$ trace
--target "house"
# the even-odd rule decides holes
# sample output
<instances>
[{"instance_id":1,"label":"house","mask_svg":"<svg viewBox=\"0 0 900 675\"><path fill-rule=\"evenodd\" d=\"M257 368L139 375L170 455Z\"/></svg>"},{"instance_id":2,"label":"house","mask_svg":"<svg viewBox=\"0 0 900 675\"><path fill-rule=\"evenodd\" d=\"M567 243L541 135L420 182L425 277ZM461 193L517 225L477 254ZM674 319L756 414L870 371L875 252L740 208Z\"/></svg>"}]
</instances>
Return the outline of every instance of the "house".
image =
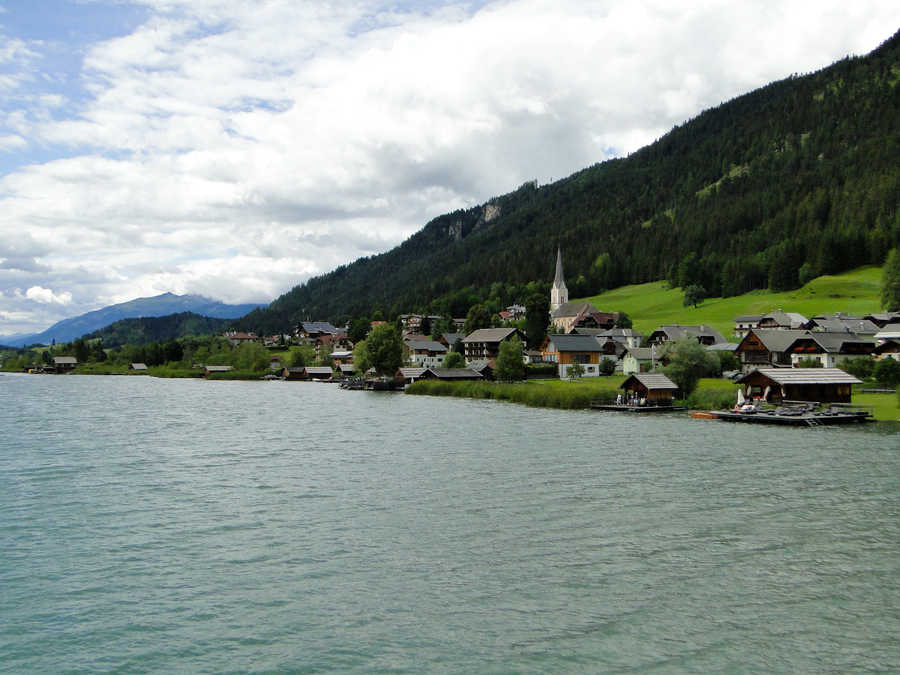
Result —
<instances>
[{"instance_id":1,"label":"house","mask_svg":"<svg viewBox=\"0 0 900 675\"><path fill-rule=\"evenodd\" d=\"M255 342L259 340L258 336L254 333L249 333L234 331L227 331L222 335L229 343L232 346L237 346L249 342Z\"/></svg>"},{"instance_id":2,"label":"house","mask_svg":"<svg viewBox=\"0 0 900 675\"><path fill-rule=\"evenodd\" d=\"M887 339L879 344L872 352L876 359L887 358L892 358L896 360L900 360L900 339L896 340L892 339Z\"/></svg>"},{"instance_id":3,"label":"house","mask_svg":"<svg viewBox=\"0 0 900 675\"><path fill-rule=\"evenodd\" d=\"M352 377L355 373L355 365L351 364L342 363L337 366L339 372L341 376L346 377Z\"/></svg>"},{"instance_id":4,"label":"house","mask_svg":"<svg viewBox=\"0 0 900 675\"><path fill-rule=\"evenodd\" d=\"M900 340L900 322L885 325L873 336L877 343L882 343L888 340Z\"/></svg>"},{"instance_id":5,"label":"house","mask_svg":"<svg viewBox=\"0 0 900 675\"><path fill-rule=\"evenodd\" d=\"M900 324L900 312L887 312L885 313L876 313L867 315L863 318L872 322L880 328L883 328L889 324L894 323Z\"/></svg>"},{"instance_id":6,"label":"house","mask_svg":"<svg viewBox=\"0 0 900 675\"><path fill-rule=\"evenodd\" d=\"M476 360L492 360L498 357L500 343L518 337L520 341L525 342L525 335L517 328L509 327L505 328L494 328L480 329L475 331L463 339L464 355L467 363Z\"/></svg>"},{"instance_id":7,"label":"house","mask_svg":"<svg viewBox=\"0 0 900 675\"><path fill-rule=\"evenodd\" d=\"M605 358L604 348L597 339L590 335L570 334L559 334L557 335L548 335L542 343L542 353L544 361L556 363L558 367L558 377L563 378L568 377L568 372L572 365L581 364L584 376L595 377L600 375L600 360Z\"/></svg>"},{"instance_id":8,"label":"house","mask_svg":"<svg viewBox=\"0 0 900 675\"><path fill-rule=\"evenodd\" d=\"M324 366L319 367L313 366L308 366L304 368L305 378L311 380L327 380L332 379L333 375L332 367Z\"/></svg>"},{"instance_id":9,"label":"house","mask_svg":"<svg viewBox=\"0 0 900 675\"><path fill-rule=\"evenodd\" d=\"M798 338L788 347L792 365L797 366L801 360L812 359L817 361L825 368L833 368L847 359L871 354L876 346L873 342L850 333L842 332L817 332L809 331L806 335Z\"/></svg>"},{"instance_id":10,"label":"house","mask_svg":"<svg viewBox=\"0 0 900 675\"><path fill-rule=\"evenodd\" d=\"M467 368L480 374L485 380L494 380L494 373L495 365L493 361L485 360L476 360L468 364Z\"/></svg>"},{"instance_id":11,"label":"house","mask_svg":"<svg viewBox=\"0 0 900 675\"><path fill-rule=\"evenodd\" d=\"M289 367L282 370L282 375L285 380L292 381L303 380L307 379L304 367Z\"/></svg>"},{"instance_id":12,"label":"house","mask_svg":"<svg viewBox=\"0 0 900 675\"><path fill-rule=\"evenodd\" d=\"M343 350L341 351L333 351L330 356L334 365L340 365L351 364L353 360L353 350Z\"/></svg>"},{"instance_id":13,"label":"house","mask_svg":"<svg viewBox=\"0 0 900 675\"><path fill-rule=\"evenodd\" d=\"M757 396L774 403L779 403L785 400L796 401L832 402L851 403L851 385L862 383L859 379L837 368L761 368L754 369L736 381L744 387L749 398Z\"/></svg>"},{"instance_id":14,"label":"house","mask_svg":"<svg viewBox=\"0 0 900 675\"><path fill-rule=\"evenodd\" d=\"M648 343L655 344L689 338L695 338L700 344L709 345L727 341L720 333L711 327L704 324L683 326L676 324L661 326L651 333L648 339Z\"/></svg>"},{"instance_id":15,"label":"house","mask_svg":"<svg viewBox=\"0 0 900 675\"><path fill-rule=\"evenodd\" d=\"M409 361L413 366L424 367L429 367L433 366L438 367L442 366L447 352L447 348L439 342L430 340L405 340L404 344L409 351Z\"/></svg>"},{"instance_id":16,"label":"house","mask_svg":"<svg viewBox=\"0 0 900 675\"><path fill-rule=\"evenodd\" d=\"M623 355L622 360L622 371L624 375L629 375L641 372L643 366L652 364L654 359L653 348L649 347L645 348L637 347L632 348L628 348Z\"/></svg>"},{"instance_id":17,"label":"house","mask_svg":"<svg viewBox=\"0 0 900 675\"><path fill-rule=\"evenodd\" d=\"M62 373L72 371L77 366L78 362L76 358L71 356L55 356L53 359L54 370L58 373Z\"/></svg>"},{"instance_id":18,"label":"house","mask_svg":"<svg viewBox=\"0 0 900 675\"><path fill-rule=\"evenodd\" d=\"M808 336L810 332L803 330L761 329L756 328L748 331L735 350L741 364L742 373L747 373L756 368L773 367L789 367L793 366L790 348L797 339Z\"/></svg>"},{"instance_id":19,"label":"house","mask_svg":"<svg viewBox=\"0 0 900 675\"><path fill-rule=\"evenodd\" d=\"M313 340L324 335L337 335L342 332L331 324L327 322L318 322L308 321L299 323L293 332L295 336L302 339Z\"/></svg>"},{"instance_id":20,"label":"house","mask_svg":"<svg viewBox=\"0 0 900 675\"><path fill-rule=\"evenodd\" d=\"M867 319L835 313L829 316L825 315L817 316L809 320L805 326L806 330L836 333L852 333L859 337L874 340L874 336L880 331L879 326Z\"/></svg>"},{"instance_id":21,"label":"house","mask_svg":"<svg viewBox=\"0 0 900 675\"><path fill-rule=\"evenodd\" d=\"M458 341L462 341L465 337L465 333L443 333L440 337L438 341L445 346L448 352L452 350Z\"/></svg>"},{"instance_id":22,"label":"house","mask_svg":"<svg viewBox=\"0 0 900 675\"><path fill-rule=\"evenodd\" d=\"M335 351L342 352L352 352L354 346L345 333L341 332L334 334L323 334L313 338L306 338L307 341L312 340L314 344L316 357L318 360L322 360L324 355Z\"/></svg>"},{"instance_id":23,"label":"house","mask_svg":"<svg viewBox=\"0 0 900 675\"><path fill-rule=\"evenodd\" d=\"M558 332L567 333L577 326L588 328L602 328L607 329L613 327L616 318L609 320L611 314L603 313L591 304L584 302L565 302L555 310L551 312L551 324Z\"/></svg>"},{"instance_id":24,"label":"house","mask_svg":"<svg viewBox=\"0 0 900 675\"><path fill-rule=\"evenodd\" d=\"M430 331L430 327L436 322L440 321L443 317L436 315L402 314L399 318L404 329L413 332L419 331L423 325L428 326Z\"/></svg>"},{"instance_id":25,"label":"house","mask_svg":"<svg viewBox=\"0 0 900 675\"><path fill-rule=\"evenodd\" d=\"M757 324L757 328L764 329L774 329L795 330L804 328L809 321L806 317L798 313L786 312L779 310L763 315Z\"/></svg>"},{"instance_id":26,"label":"house","mask_svg":"<svg viewBox=\"0 0 900 675\"><path fill-rule=\"evenodd\" d=\"M743 337L750 329L757 328L760 320L762 319L762 315L741 315L733 319L734 324L733 334L736 336Z\"/></svg>"},{"instance_id":27,"label":"house","mask_svg":"<svg viewBox=\"0 0 900 675\"><path fill-rule=\"evenodd\" d=\"M626 393L626 398L630 395L644 401L647 405L660 406L668 406L672 405L678 386L663 374L653 373L635 373L628 377L620 386Z\"/></svg>"}]
</instances>

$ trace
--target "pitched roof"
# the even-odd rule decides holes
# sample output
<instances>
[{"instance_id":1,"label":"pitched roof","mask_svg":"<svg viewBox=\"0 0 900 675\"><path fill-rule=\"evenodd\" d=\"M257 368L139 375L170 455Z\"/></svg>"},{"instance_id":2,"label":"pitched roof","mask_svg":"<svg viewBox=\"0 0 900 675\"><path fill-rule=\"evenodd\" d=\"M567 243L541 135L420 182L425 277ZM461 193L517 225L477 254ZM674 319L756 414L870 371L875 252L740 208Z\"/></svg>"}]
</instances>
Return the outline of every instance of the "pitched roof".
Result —
<instances>
[{"instance_id":1,"label":"pitched roof","mask_svg":"<svg viewBox=\"0 0 900 675\"><path fill-rule=\"evenodd\" d=\"M669 340L673 340L683 339L689 337L697 338L706 337L712 337L715 343L724 342L728 341L720 333L711 327L705 324L697 325L685 325L674 324L670 325L662 325L651 334L651 336L658 333L662 333L666 335Z\"/></svg>"},{"instance_id":2,"label":"pitched roof","mask_svg":"<svg viewBox=\"0 0 900 675\"><path fill-rule=\"evenodd\" d=\"M327 366L315 367L317 366L308 366L304 369L307 374L312 375L321 375L330 374L333 372L331 367Z\"/></svg>"},{"instance_id":3,"label":"pitched roof","mask_svg":"<svg viewBox=\"0 0 900 675\"><path fill-rule=\"evenodd\" d=\"M465 334L461 333L443 333L441 337L451 346L455 345L456 341L465 338Z\"/></svg>"},{"instance_id":4,"label":"pitched roof","mask_svg":"<svg viewBox=\"0 0 900 675\"><path fill-rule=\"evenodd\" d=\"M791 384L860 384L861 380L837 368L758 368L738 379L737 382L741 383L751 377L754 373L758 373L780 385Z\"/></svg>"},{"instance_id":5,"label":"pitched roof","mask_svg":"<svg viewBox=\"0 0 900 675\"><path fill-rule=\"evenodd\" d=\"M321 333L336 334L341 331L328 322L301 322L301 328L308 333Z\"/></svg>"},{"instance_id":6,"label":"pitched roof","mask_svg":"<svg viewBox=\"0 0 900 675\"><path fill-rule=\"evenodd\" d=\"M626 349L625 355L630 355L634 358L638 360L644 360L648 361L652 360L653 354L651 348L647 347L648 348L630 348Z\"/></svg>"},{"instance_id":7,"label":"pitched roof","mask_svg":"<svg viewBox=\"0 0 900 675\"><path fill-rule=\"evenodd\" d=\"M418 378L422 376L429 369L424 367L401 367L398 372L402 378Z\"/></svg>"},{"instance_id":8,"label":"pitched roof","mask_svg":"<svg viewBox=\"0 0 900 675\"><path fill-rule=\"evenodd\" d=\"M780 309L762 316L760 320L770 319L780 326L788 326L791 328L796 328L808 323L809 320L801 314L793 312L785 312Z\"/></svg>"},{"instance_id":9,"label":"pitched roof","mask_svg":"<svg viewBox=\"0 0 900 675\"><path fill-rule=\"evenodd\" d=\"M577 334L566 334L562 335L548 335L550 342L558 352L598 352L602 351L602 345L594 336Z\"/></svg>"},{"instance_id":10,"label":"pitched roof","mask_svg":"<svg viewBox=\"0 0 900 675\"><path fill-rule=\"evenodd\" d=\"M819 345L825 353L839 353L844 351L846 345L853 344L860 345L871 348L874 347L874 343L870 340L865 339L851 333L841 332L834 332L817 331L813 332L808 332L808 335L799 338L793 342L809 339L813 341Z\"/></svg>"},{"instance_id":11,"label":"pitched roof","mask_svg":"<svg viewBox=\"0 0 900 675\"><path fill-rule=\"evenodd\" d=\"M414 351L429 351L445 353L447 349L444 345L439 342L430 340L405 340L404 343L408 348Z\"/></svg>"},{"instance_id":12,"label":"pitched roof","mask_svg":"<svg viewBox=\"0 0 900 675\"><path fill-rule=\"evenodd\" d=\"M751 334L756 336L769 352L784 352L798 339L812 334L808 331L802 330L774 329L761 329L753 328L740 344L749 339Z\"/></svg>"},{"instance_id":13,"label":"pitched roof","mask_svg":"<svg viewBox=\"0 0 900 675\"><path fill-rule=\"evenodd\" d=\"M516 328L506 328L494 328L478 329L463 339L463 343L480 343L484 342L489 343L496 342L500 342L518 331Z\"/></svg>"},{"instance_id":14,"label":"pitched roof","mask_svg":"<svg viewBox=\"0 0 900 675\"><path fill-rule=\"evenodd\" d=\"M70 356L58 356L53 357L54 365L77 365L77 358Z\"/></svg>"},{"instance_id":15,"label":"pitched roof","mask_svg":"<svg viewBox=\"0 0 900 675\"><path fill-rule=\"evenodd\" d=\"M619 388L625 388L625 386L630 380L635 379L649 390L677 390L678 386L663 374L655 373L635 373L625 380Z\"/></svg>"},{"instance_id":16,"label":"pitched roof","mask_svg":"<svg viewBox=\"0 0 900 675\"><path fill-rule=\"evenodd\" d=\"M554 318L577 316L583 313L599 313L599 310L591 304L583 301L567 302L559 306L556 310L551 313L551 317Z\"/></svg>"}]
</instances>

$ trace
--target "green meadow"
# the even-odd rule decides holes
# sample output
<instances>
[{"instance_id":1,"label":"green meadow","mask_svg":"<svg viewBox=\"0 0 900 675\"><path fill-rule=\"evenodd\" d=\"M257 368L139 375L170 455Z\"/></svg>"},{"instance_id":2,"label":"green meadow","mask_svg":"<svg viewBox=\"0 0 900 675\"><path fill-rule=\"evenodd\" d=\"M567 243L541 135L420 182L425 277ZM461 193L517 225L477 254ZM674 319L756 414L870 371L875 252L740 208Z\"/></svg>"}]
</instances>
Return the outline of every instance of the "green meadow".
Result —
<instances>
[{"instance_id":1,"label":"green meadow","mask_svg":"<svg viewBox=\"0 0 900 675\"><path fill-rule=\"evenodd\" d=\"M797 312L807 317L838 312L846 314L863 315L880 311L881 267L866 266L841 275L818 277L799 289L783 292L756 291L739 296L706 299L696 308L683 306L683 290L678 288L669 288L667 282L656 282L621 287L583 300L590 302L602 311L625 311L633 321L635 329L647 335L661 325L672 324L693 325L708 324L728 338L733 339L734 317L742 315L764 314L779 309L789 312Z\"/></svg>"}]
</instances>

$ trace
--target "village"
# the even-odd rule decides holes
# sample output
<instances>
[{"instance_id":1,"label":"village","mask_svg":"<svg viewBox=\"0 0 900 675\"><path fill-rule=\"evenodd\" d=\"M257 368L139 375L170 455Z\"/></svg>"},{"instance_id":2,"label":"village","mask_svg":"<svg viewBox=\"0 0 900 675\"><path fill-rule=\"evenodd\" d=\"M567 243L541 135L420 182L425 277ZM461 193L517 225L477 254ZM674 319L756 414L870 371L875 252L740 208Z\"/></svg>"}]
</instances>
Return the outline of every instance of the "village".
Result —
<instances>
[{"instance_id":1,"label":"village","mask_svg":"<svg viewBox=\"0 0 900 675\"><path fill-rule=\"evenodd\" d=\"M615 375L627 377L615 405L645 409L671 406L680 393L679 387L661 372L672 361L672 344L692 340L720 361L722 377L741 385L741 398L779 404L785 401L851 404L852 386L863 381L840 367L852 359L892 359L900 363L900 313L877 313L859 317L837 314L808 317L779 309L763 315L737 315L729 338L707 325L662 325L646 335L622 325L620 312L602 311L585 301L569 301L560 251L549 298L550 314L546 336L532 350L519 346L522 362L531 376L574 380ZM348 326L337 327L326 321L302 321L289 334L261 337L253 333L227 331L223 336L233 347L256 342L276 353L291 345L302 345L314 351L317 365L282 365L282 356L273 354L267 379L340 382L350 388L395 389L426 379L453 382L496 379L497 361L504 343L527 344L527 337L519 325L526 314L523 305L511 305L498 315L503 325L464 332L465 319L452 320L457 332L434 333L428 329L443 318L424 314L404 314L399 317L404 362L392 373L360 372L354 357L355 344L348 338ZM73 356L56 356L43 372L69 373L79 364ZM232 371L233 365L199 365L209 378ZM131 371L148 371L144 363L131 363ZM371 321L370 330L387 322Z\"/></svg>"}]
</instances>

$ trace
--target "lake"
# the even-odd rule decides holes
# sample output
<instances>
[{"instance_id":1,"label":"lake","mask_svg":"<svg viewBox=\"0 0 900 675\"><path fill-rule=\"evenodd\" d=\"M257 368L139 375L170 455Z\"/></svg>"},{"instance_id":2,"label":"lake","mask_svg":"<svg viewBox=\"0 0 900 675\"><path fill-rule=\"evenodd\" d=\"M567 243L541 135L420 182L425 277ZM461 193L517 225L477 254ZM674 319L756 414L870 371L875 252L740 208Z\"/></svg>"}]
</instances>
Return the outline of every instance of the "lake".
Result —
<instances>
[{"instance_id":1,"label":"lake","mask_svg":"<svg viewBox=\"0 0 900 675\"><path fill-rule=\"evenodd\" d=\"M533 409L502 403L339 390L335 385L285 382L216 382L128 377L0 375L0 669L4 672L382 672L495 673L866 672L900 671L900 437L891 426L798 429L726 424L679 415L640 418L614 413Z\"/></svg>"}]
</instances>

